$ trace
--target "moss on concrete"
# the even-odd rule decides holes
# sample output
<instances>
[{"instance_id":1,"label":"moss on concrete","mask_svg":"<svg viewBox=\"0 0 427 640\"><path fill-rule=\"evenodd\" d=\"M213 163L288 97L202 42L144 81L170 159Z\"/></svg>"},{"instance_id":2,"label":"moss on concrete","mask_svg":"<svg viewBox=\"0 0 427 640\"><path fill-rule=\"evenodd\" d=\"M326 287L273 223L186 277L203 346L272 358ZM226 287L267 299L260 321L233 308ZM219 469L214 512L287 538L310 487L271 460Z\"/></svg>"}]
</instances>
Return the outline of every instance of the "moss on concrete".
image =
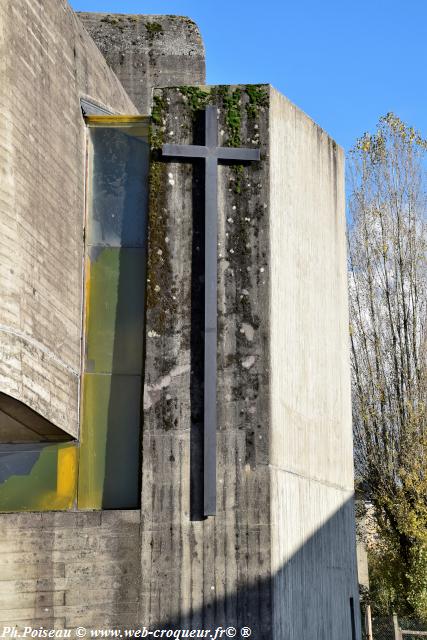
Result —
<instances>
[{"instance_id":1,"label":"moss on concrete","mask_svg":"<svg viewBox=\"0 0 427 640\"><path fill-rule=\"evenodd\" d=\"M123 19L124 18L120 16L116 16L108 15L102 18L101 18L100 22L102 22L107 23L123 32L123 31L125 27Z\"/></svg>"},{"instance_id":2,"label":"moss on concrete","mask_svg":"<svg viewBox=\"0 0 427 640\"><path fill-rule=\"evenodd\" d=\"M109 15L105 16L99 21L104 22L113 25L117 25L119 22L119 18L115 16Z\"/></svg>"},{"instance_id":3,"label":"moss on concrete","mask_svg":"<svg viewBox=\"0 0 427 640\"><path fill-rule=\"evenodd\" d=\"M167 314L172 312L175 306L170 294L170 289L167 285L170 279L170 250L166 241L167 231L167 215L164 211L164 205L166 194L166 165L158 159L165 139L165 125L167 114L167 103L163 94L158 94L153 98L152 123L150 130L150 141L151 155L149 185L149 216L148 229L149 247L148 254L146 299L147 309L157 311L150 319L150 329L161 335L165 331Z\"/></svg>"},{"instance_id":4,"label":"moss on concrete","mask_svg":"<svg viewBox=\"0 0 427 640\"><path fill-rule=\"evenodd\" d=\"M260 85L235 86L222 86L213 87L183 86L172 89L159 90L156 94L153 102L151 136L150 140L152 152L150 175L150 208L149 231L150 247L148 260L147 309L156 309L154 330L162 335L166 327L165 318L177 307L170 295L170 251L165 239L167 235L167 215L164 211L166 196L167 170L166 165L158 160L162 144L166 141L167 121L170 102L178 101L180 112L180 123L181 135L188 135L191 141L192 124L196 119L197 115L209 105L216 105L220 112L220 121L226 133L223 143L229 147L247 146L247 140L243 138L242 132L247 127L252 143L258 142L258 127L257 120L261 111L268 106L269 96L267 87ZM237 198L237 206L254 195L245 180L245 166L241 164L231 164L229 186ZM248 246L250 241L248 224L243 219L236 225L233 243L233 249L235 257L248 254Z\"/></svg>"},{"instance_id":5,"label":"moss on concrete","mask_svg":"<svg viewBox=\"0 0 427 640\"><path fill-rule=\"evenodd\" d=\"M217 94L222 100L222 108L224 112L225 122L228 135L227 146L233 147L237 147L241 145L241 129L242 115L241 111L242 97L242 89L239 87L233 89L229 87L220 86L218 89Z\"/></svg>"},{"instance_id":6,"label":"moss on concrete","mask_svg":"<svg viewBox=\"0 0 427 640\"><path fill-rule=\"evenodd\" d=\"M144 25L148 33L150 39L154 39L157 36L163 33L163 26L159 23L154 21L152 22L148 22Z\"/></svg>"},{"instance_id":7,"label":"moss on concrete","mask_svg":"<svg viewBox=\"0 0 427 640\"><path fill-rule=\"evenodd\" d=\"M239 87L233 89L227 86L220 86L212 89L208 88L182 86L178 88L180 92L186 99L187 105L190 110L193 121L198 112L204 109L210 104L217 104L224 112L228 135L227 146L239 146L241 142L240 132L241 124L241 105L242 89Z\"/></svg>"},{"instance_id":8,"label":"moss on concrete","mask_svg":"<svg viewBox=\"0 0 427 640\"><path fill-rule=\"evenodd\" d=\"M260 108L263 107L267 107L269 103L269 95L264 85L246 85L245 90L249 98L249 102L246 104L246 109L249 119L255 119L258 117Z\"/></svg>"},{"instance_id":9,"label":"moss on concrete","mask_svg":"<svg viewBox=\"0 0 427 640\"><path fill-rule=\"evenodd\" d=\"M158 126L163 125L163 121L165 116L166 106L166 102L163 96L156 95L153 100L152 119L153 123ZM153 129L152 132L153 134Z\"/></svg>"},{"instance_id":10,"label":"moss on concrete","mask_svg":"<svg viewBox=\"0 0 427 640\"><path fill-rule=\"evenodd\" d=\"M212 100L212 96L209 88L203 88L187 86L182 86L178 88L180 92L187 100L187 104L191 112L192 120L196 117L197 112L203 110Z\"/></svg>"}]
</instances>

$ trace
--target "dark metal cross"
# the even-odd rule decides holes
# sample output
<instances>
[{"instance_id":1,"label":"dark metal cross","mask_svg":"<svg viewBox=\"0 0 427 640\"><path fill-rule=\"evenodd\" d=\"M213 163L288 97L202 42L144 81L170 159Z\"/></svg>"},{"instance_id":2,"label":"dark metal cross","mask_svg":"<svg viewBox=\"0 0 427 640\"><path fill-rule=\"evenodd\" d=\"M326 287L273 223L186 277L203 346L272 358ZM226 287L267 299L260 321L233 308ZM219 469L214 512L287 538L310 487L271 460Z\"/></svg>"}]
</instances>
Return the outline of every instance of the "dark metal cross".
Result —
<instances>
[{"instance_id":1,"label":"dark metal cross","mask_svg":"<svg viewBox=\"0 0 427 640\"><path fill-rule=\"evenodd\" d=\"M173 157L205 160L205 316L204 339L204 515L216 515L216 467L217 393L217 256L218 218L217 169L218 161L260 161L260 149L218 147L217 106L208 106L205 112L205 146L165 144L162 151L164 157Z\"/></svg>"}]
</instances>

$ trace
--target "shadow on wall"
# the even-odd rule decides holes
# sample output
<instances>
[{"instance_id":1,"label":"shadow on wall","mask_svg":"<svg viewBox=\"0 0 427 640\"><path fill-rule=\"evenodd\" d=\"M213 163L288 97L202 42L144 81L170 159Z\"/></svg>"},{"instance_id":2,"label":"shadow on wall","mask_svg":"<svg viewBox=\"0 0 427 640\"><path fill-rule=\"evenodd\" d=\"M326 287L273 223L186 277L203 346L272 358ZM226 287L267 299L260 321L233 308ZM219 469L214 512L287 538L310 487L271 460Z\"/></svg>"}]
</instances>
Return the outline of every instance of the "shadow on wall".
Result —
<instances>
[{"instance_id":1,"label":"shadow on wall","mask_svg":"<svg viewBox=\"0 0 427 640\"><path fill-rule=\"evenodd\" d=\"M247 574L247 563L255 561L249 549L242 549L238 557L233 550L227 560L227 548L217 549L217 555L226 554L220 565L227 567L229 561L237 564L237 572L240 578L237 590L224 597L213 599L205 590L205 599L211 600L202 607L190 610L187 615L179 614L164 618L157 626L155 607L166 608L169 596L167 584L162 583L159 594L159 586L152 582L150 589L151 625L147 620L140 620L140 625L145 625L151 629L209 629L233 627L237 629L236 637L241 637L241 629L248 626L251 630L251 637L260 640L361 640L361 628L355 556L354 511L352 499L347 502L298 548L270 579L260 579L253 583L244 579ZM215 566L211 568L205 564L203 579L205 587L215 581ZM247 529L242 526L241 537L245 537ZM187 587L196 590L196 576L192 585ZM144 583L144 592L148 591L148 585ZM186 601L191 601L191 595L187 594ZM188 545L192 535L188 532ZM288 543L283 539L283 547Z\"/></svg>"}]
</instances>

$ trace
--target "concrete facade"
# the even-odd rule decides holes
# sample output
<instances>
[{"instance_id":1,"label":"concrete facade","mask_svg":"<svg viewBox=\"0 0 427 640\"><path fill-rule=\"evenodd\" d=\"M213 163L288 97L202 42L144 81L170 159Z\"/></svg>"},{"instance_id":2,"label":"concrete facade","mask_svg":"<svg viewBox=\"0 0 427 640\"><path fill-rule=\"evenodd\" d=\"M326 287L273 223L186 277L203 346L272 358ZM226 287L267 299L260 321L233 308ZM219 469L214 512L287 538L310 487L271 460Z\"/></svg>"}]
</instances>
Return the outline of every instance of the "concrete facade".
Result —
<instances>
[{"instance_id":1,"label":"concrete facade","mask_svg":"<svg viewBox=\"0 0 427 640\"><path fill-rule=\"evenodd\" d=\"M85 143L85 127L80 108L80 97L88 97L115 112L137 113L136 108L65 0L5 0L0 7L0 155L1 287L0 316L0 391L22 402L71 436L78 437L79 383L81 364L81 329L83 261Z\"/></svg>"},{"instance_id":2,"label":"concrete facade","mask_svg":"<svg viewBox=\"0 0 427 640\"><path fill-rule=\"evenodd\" d=\"M78 100L84 96L111 112L133 114L150 111L152 86L175 84L180 88L156 89L152 103L150 189L146 297L144 416L142 428L141 510L77 511L75 502L62 513L0 514L0 625L68 628L179 628L252 627L252 637L262 640L360 640L355 551L346 279L343 155L337 145L304 114L269 86L206 87L185 85L204 80L204 53L197 26L180 17L87 15L80 17L105 55L105 59L64 0L8 0L0 7L0 173L0 220L2 224L0 330L0 392L19 401L70 436L79 439L85 192L85 127ZM218 310L218 496L216 517L202 517L203 317L203 167L197 163L164 162L159 152L163 142L199 143L203 132L199 117L208 103L218 108L219 145L261 148L261 162L219 167Z\"/></svg>"},{"instance_id":3,"label":"concrete facade","mask_svg":"<svg viewBox=\"0 0 427 640\"><path fill-rule=\"evenodd\" d=\"M274 575L274 627L277 638L325 637L332 638L350 638L350 596L358 603L355 551L351 404L349 364L346 259L346 235L343 150L307 116L276 91L272 91L270 106L270 312L271 424L270 452L272 535L272 571ZM296 608L296 593L301 594L300 609Z\"/></svg>"},{"instance_id":4,"label":"concrete facade","mask_svg":"<svg viewBox=\"0 0 427 640\"><path fill-rule=\"evenodd\" d=\"M98 628L113 627L134 627L138 622L138 593L140 581L139 546L139 511L106 511L87 513L4 514L0 516L2 536L0 542L0 628L8 626L21 629L27 626L73 630L79 626Z\"/></svg>"},{"instance_id":5,"label":"concrete facade","mask_svg":"<svg viewBox=\"0 0 427 640\"><path fill-rule=\"evenodd\" d=\"M142 15L79 12L78 16L104 56L109 65L114 71L141 114L149 114L151 110L153 88L191 84L205 84L205 54L203 42L197 25L190 19L186 17L170 15Z\"/></svg>"},{"instance_id":6,"label":"concrete facade","mask_svg":"<svg viewBox=\"0 0 427 640\"><path fill-rule=\"evenodd\" d=\"M145 409L143 448L142 503L142 571L148 586L143 604L144 618L154 626L173 624L250 626L256 638L342 640L360 637L355 551L346 274L343 152L317 125L272 88L251 86L167 89L155 92L154 145L168 141L194 145L198 139L197 110L210 103L218 106L220 145L261 147L261 162L241 167L219 167L218 423L218 510L215 518L201 519L202 405L202 312L203 286L201 186L203 182L199 166L180 162L152 162L152 198L150 204Z\"/></svg>"},{"instance_id":7,"label":"concrete facade","mask_svg":"<svg viewBox=\"0 0 427 640\"><path fill-rule=\"evenodd\" d=\"M226 145L232 137L243 146L261 146L263 161L246 166L220 166L218 171L219 225L218 250L218 345L217 516L205 519L202 515L203 484L202 475L203 450L202 431L203 409L203 206L203 168L196 164L173 162L152 162L149 228L143 452L142 483L142 567L146 592L142 594L143 617L154 627L192 625L198 628L221 626L251 627L255 638L272 638L269 453L270 408L269 403L269 239L268 228L269 202L269 128L268 87L257 88L252 111L246 87L199 88L156 90L154 98L152 143L157 147L164 141L191 144L198 142L200 132L196 114L208 104L217 105L219 112L219 144Z\"/></svg>"}]
</instances>

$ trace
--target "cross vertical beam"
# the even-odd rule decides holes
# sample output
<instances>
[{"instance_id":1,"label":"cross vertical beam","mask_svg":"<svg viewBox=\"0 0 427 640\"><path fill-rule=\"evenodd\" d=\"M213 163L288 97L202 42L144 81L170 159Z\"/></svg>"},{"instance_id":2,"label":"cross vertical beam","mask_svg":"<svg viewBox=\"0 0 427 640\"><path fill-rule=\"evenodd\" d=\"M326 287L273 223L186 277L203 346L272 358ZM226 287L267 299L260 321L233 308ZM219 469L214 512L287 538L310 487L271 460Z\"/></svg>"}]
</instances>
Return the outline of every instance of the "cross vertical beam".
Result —
<instances>
[{"instance_id":1,"label":"cross vertical beam","mask_svg":"<svg viewBox=\"0 0 427 640\"><path fill-rule=\"evenodd\" d=\"M186 145L164 144L162 150L162 156L193 159L200 158L205 159L205 315L204 338L204 470L204 516L216 515L216 458L217 450L216 443L217 421L217 256L218 234L218 184L217 169L218 161L236 161L243 162L260 160L260 149L218 147L217 106L207 106L205 113L205 145Z\"/></svg>"},{"instance_id":2,"label":"cross vertical beam","mask_svg":"<svg viewBox=\"0 0 427 640\"><path fill-rule=\"evenodd\" d=\"M216 511L216 445L217 411L216 397L217 381L217 256L218 234L218 196L217 157L210 155L206 158L205 167L205 304L204 367L204 516L214 515ZM218 142L216 107L208 106L205 112L205 139L207 148L217 148Z\"/></svg>"}]
</instances>

